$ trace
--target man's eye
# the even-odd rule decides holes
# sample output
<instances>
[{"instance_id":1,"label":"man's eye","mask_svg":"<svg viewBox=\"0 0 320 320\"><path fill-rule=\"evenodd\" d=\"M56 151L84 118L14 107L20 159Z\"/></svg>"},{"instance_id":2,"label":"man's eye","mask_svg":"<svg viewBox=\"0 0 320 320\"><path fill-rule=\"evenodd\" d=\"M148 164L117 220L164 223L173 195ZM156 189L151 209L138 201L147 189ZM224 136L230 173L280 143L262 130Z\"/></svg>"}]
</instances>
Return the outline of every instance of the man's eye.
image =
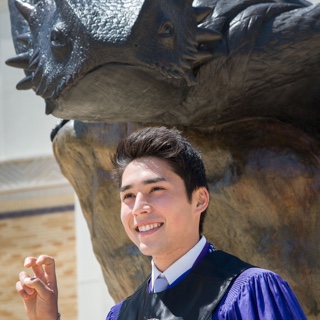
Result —
<instances>
[{"instance_id":1,"label":"man's eye","mask_svg":"<svg viewBox=\"0 0 320 320\"><path fill-rule=\"evenodd\" d=\"M152 190L153 191L163 190L163 188L161 187L153 187Z\"/></svg>"},{"instance_id":2,"label":"man's eye","mask_svg":"<svg viewBox=\"0 0 320 320\"><path fill-rule=\"evenodd\" d=\"M123 196L123 200L128 199L133 197L133 194L127 194Z\"/></svg>"}]
</instances>

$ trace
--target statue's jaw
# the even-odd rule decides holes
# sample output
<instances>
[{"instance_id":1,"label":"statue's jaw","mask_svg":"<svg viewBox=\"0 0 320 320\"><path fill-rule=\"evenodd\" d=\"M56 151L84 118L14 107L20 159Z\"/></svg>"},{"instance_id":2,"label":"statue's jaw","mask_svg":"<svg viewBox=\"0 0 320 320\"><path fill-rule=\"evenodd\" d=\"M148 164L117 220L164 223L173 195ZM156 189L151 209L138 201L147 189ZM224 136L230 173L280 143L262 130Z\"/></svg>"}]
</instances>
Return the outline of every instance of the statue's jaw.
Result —
<instances>
[{"instance_id":1,"label":"statue's jaw","mask_svg":"<svg viewBox=\"0 0 320 320\"><path fill-rule=\"evenodd\" d=\"M76 119L84 121L114 121L118 122L127 121L144 122L153 121L167 111L172 109L172 106L178 106L183 99L184 95L184 86L180 87L177 80L162 78L151 70L150 71L144 68L127 65L111 64L107 64L86 75L71 87L64 90L58 98L53 101L49 99L47 100L46 113L51 114L59 118L68 119ZM176 81L175 85L172 84Z\"/></svg>"}]
</instances>

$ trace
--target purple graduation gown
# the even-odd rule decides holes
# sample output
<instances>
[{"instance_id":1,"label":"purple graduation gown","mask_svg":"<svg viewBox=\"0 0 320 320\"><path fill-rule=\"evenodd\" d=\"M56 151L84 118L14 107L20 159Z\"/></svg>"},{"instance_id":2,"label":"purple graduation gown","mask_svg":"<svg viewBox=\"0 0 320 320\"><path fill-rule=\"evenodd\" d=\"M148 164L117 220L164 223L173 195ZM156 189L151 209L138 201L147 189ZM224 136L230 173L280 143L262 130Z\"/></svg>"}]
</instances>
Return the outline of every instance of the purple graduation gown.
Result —
<instances>
[{"instance_id":1,"label":"purple graduation gown","mask_svg":"<svg viewBox=\"0 0 320 320\"><path fill-rule=\"evenodd\" d=\"M266 320L307 320L293 292L286 281L283 280L279 275L267 270L256 268L250 268L241 273L230 288L214 311L212 316L212 320L259 320L257 319Z\"/></svg>"},{"instance_id":2,"label":"purple graduation gown","mask_svg":"<svg viewBox=\"0 0 320 320\"><path fill-rule=\"evenodd\" d=\"M214 311L210 320L259 320L307 320L294 294L288 284L278 275L268 270L257 268L250 268L241 273L230 287ZM111 308L106 320L116 320L120 310L122 302Z\"/></svg>"}]
</instances>

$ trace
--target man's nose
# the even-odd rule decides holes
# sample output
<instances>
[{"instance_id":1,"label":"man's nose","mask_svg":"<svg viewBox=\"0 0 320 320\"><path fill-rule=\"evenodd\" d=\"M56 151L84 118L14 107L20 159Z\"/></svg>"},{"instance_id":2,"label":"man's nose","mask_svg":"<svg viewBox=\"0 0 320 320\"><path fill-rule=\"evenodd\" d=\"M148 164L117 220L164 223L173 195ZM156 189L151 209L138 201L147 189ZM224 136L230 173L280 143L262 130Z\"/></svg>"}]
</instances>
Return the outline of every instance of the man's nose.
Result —
<instances>
[{"instance_id":1,"label":"man's nose","mask_svg":"<svg viewBox=\"0 0 320 320\"><path fill-rule=\"evenodd\" d=\"M134 205L132 210L132 214L135 215L150 213L151 211L151 207L148 201L148 197L142 194L143 193L138 193L136 196Z\"/></svg>"}]
</instances>

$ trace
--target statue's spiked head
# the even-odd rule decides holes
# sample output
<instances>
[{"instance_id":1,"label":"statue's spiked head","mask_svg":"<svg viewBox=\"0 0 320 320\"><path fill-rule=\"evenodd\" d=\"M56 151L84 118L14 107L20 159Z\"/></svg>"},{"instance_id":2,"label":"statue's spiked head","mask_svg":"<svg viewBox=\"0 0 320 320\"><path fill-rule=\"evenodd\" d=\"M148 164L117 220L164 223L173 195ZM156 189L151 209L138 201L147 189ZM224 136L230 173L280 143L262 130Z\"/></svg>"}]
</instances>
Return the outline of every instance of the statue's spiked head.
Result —
<instances>
[{"instance_id":1,"label":"statue's spiked head","mask_svg":"<svg viewBox=\"0 0 320 320\"><path fill-rule=\"evenodd\" d=\"M190 0L66 0L38 0L34 5L22 0L14 0L21 19L13 20L13 24L23 24L18 29L24 31L15 37L15 41L21 43L16 47L17 56L6 61L8 65L24 69L26 76L17 84L17 89L32 89L46 100L46 112L61 117L95 120L119 120L127 110L128 100L134 108L141 105L141 92L147 92L151 97L142 100L146 103L157 100L165 92L170 101L183 99L184 89L196 84L196 67L212 59L212 52L206 51L207 45L220 40L221 34L198 27L212 12L213 8L205 7L193 7ZM123 120L136 121L153 120L141 118L127 119ZM158 110L170 104L164 101L162 106L154 106ZM106 87L102 88L98 81L103 81ZM95 91L95 97L87 92ZM150 115L155 115L152 109ZM100 111L94 113L95 108Z\"/></svg>"},{"instance_id":2,"label":"statue's spiked head","mask_svg":"<svg viewBox=\"0 0 320 320\"><path fill-rule=\"evenodd\" d=\"M85 32L83 27L79 22L71 7L67 1L60 1L42 0L33 5L21 0L15 0L15 5L23 20L24 27L19 26L23 31L21 34L17 35L15 40L21 44L16 47L18 55L6 61L6 63L11 66L21 68L25 70L26 76L17 85L17 89L21 90L34 89L36 93L46 99L53 99L70 83L72 83L79 73L79 68L86 59L87 43L90 36Z\"/></svg>"}]
</instances>

